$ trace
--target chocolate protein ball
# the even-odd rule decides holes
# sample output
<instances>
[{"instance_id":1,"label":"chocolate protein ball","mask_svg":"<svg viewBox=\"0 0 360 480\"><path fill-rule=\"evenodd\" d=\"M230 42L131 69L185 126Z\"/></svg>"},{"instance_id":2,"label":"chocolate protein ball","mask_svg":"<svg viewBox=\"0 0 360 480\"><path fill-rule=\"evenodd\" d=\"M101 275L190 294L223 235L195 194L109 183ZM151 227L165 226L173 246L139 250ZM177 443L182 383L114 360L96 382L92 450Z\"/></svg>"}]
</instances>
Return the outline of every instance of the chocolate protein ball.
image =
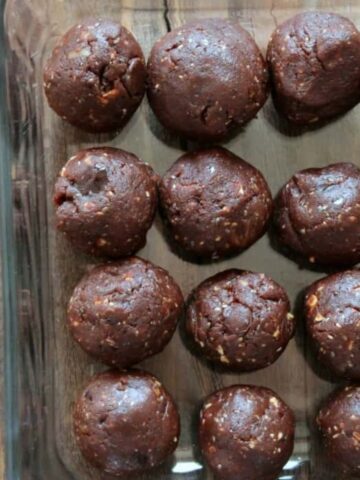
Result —
<instances>
[{"instance_id":1,"label":"chocolate protein ball","mask_svg":"<svg viewBox=\"0 0 360 480\"><path fill-rule=\"evenodd\" d=\"M210 140L222 138L227 135L232 127L243 125L253 118L266 101L268 90L268 75L265 62L258 47L249 33L236 22L219 18L194 21L173 30L158 40L153 47L148 62L148 96L151 107L162 124L167 128L180 135L198 140Z\"/></svg>"},{"instance_id":2,"label":"chocolate protein ball","mask_svg":"<svg viewBox=\"0 0 360 480\"><path fill-rule=\"evenodd\" d=\"M176 448L180 431L179 416L174 401L158 380L153 375L140 371L134 370L127 372L109 371L94 377L83 391L74 408L74 430L78 445L85 459L95 467L111 475L124 476L134 474L138 475L162 463Z\"/></svg>"},{"instance_id":3,"label":"chocolate protein ball","mask_svg":"<svg viewBox=\"0 0 360 480\"><path fill-rule=\"evenodd\" d=\"M73 337L85 351L104 363L122 368L132 365L163 350L173 335L183 306L183 298L180 289L171 276L165 270L137 257L131 257L120 262L97 266L82 278L76 287L70 300L68 310L68 324Z\"/></svg>"},{"instance_id":4,"label":"chocolate protein ball","mask_svg":"<svg viewBox=\"0 0 360 480\"><path fill-rule=\"evenodd\" d=\"M296 173L281 190L277 200L275 211L275 225L279 240L291 249L305 257L312 263L339 265L351 265L360 261L360 170L352 163L339 163L321 168L310 168Z\"/></svg>"},{"instance_id":5,"label":"chocolate protein ball","mask_svg":"<svg viewBox=\"0 0 360 480\"><path fill-rule=\"evenodd\" d=\"M307 292L305 302L305 311L307 330L320 361L328 367L335 375L360 381L360 270L349 270L331 275L316 282L310 286Z\"/></svg>"},{"instance_id":6,"label":"chocolate protein ball","mask_svg":"<svg viewBox=\"0 0 360 480\"><path fill-rule=\"evenodd\" d=\"M146 235L153 222L157 204L157 187L158 179L151 167L139 160L134 154L114 148L104 147L82 150L70 159L61 171L55 185L54 200L56 207L57 228L62 231L74 246L87 253L100 256L119 257L131 255L143 247L146 242Z\"/></svg>"},{"instance_id":7,"label":"chocolate protein ball","mask_svg":"<svg viewBox=\"0 0 360 480\"><path fill-rule=\"evenodd\" d=\"M360 474L360 386L348 386L334 392L330 395L321 408L316 419L317 424L322 440L323 450L331 464L343 473L357 478Z\"/></svg>"},{"instance_id":8,"label":"chocolate protein ball","mask_svg":"<svg viewBox=\"0 0 360 480\"><path fill-rule=\"evenodd\" d=\"M172 239L191 256L216 259L240 252L251 245L264 234L272 211L272 199L270 190L263 176L257 169L227 150L219 147L214 147L184 154L165 174L160 185L160 198L162 211L169 227Z\"/></svg>"},{"instance_id":9,"label":"chocolate protein ball","mask_svg":"<svg viewBox=\"0 0 360 480\"><path fill-rule=\"evenodd\" d=\"M73 125L89 132L108 132L124 126L140 104L145 91L146 69L143 53L137 41L127 29L112 20L87 20L73 27L59 40L45 66L44 73L44 86L49 105L58 115Z\"/></svg>"},{"instance_id":10,"label":"chocolate protein ball","mask_svg":"<svg viewBox=\"0 0 360 480\"><path fill-rule=\"evenodd\" d=\"M218 391L209 396L205 401L200 414L199 440L202 454L217 479L232 480L276 480L293 451L295 422L293 413L287 405L271 390L263 387L236 385Z\"/></svg>"},{"instance_id":11,"label":"chocolate protein ball","mask_svg":"<svg viewBox=\"0 0 360 480\"><path fill-rule=\"evenodd\" d=\"M291 121L298 124L310 124L333 117L346 111L356 105L360 99L360 34L354 24L349 20L339 15L332 13L310 11L296 15L285 22L276 29L271 38L268 48L267 57L271 71L275 103L279 110Z\"/></svg>"},{"instance_id":12,"label":"chocolate protein ball","mask_svg":"<svg viewBox=\"0 0 360 480\"><path fill-rule=\"evenodd\" d=\"M244 371L254 370L268 366L278 358L287 345L294 332L295 324L293 315L289 311L290 307L288 298L284 289L270 278L262 274L232 269L217 274L204 281L195 289L190 298L187 310L186 321L187 331L202 353L210 360L217 363Z\"/></svg>"}]
</instances>

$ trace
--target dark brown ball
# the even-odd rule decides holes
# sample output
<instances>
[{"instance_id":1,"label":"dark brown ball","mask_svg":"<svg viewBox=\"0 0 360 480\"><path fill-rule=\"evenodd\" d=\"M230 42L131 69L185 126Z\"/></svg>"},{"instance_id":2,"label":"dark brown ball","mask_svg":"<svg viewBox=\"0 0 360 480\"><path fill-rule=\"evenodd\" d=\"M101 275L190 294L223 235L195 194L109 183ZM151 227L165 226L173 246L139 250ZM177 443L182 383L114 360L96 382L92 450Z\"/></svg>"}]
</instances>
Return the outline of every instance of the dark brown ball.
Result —
<instances>
[{"instance_id":1,"label":"dark brown ball","mask_svg":"<svg viewBox=\"0 0 360 480\"><path fill-rule=\"evenodd\" d=\"M202 282L191 295L188 306L186 319L187 331L202 353L210 360L216 363L243 371L255 370L268 366L278 358L286 347L294 332L295 324L293 315L289 311L290 307L288 298L284 289L270 278L262 274L232 269L217 274Z\"/></svg>"},{"instance_id":2,"label":"dark brown ball","mask_svg":"<svg viewBox=\"0 0 360 480\"><path fill-rule=\"evenodd\" d=\"M329 368L335 375L360 381L360 270L349 270L344 272L336 273L320 280L311 285L307 291L305 302L305 313L308 333L317 353L319 360Z\"/></svg>"},{"instance_id":3,"label":"dark brown ball","mask_svg":"<svg viewBox=\"0 0 360 480\"><path fill-rule=\"evenodd\" d=\"M305 257L312 263L339 265L351 265L360 261L360 170L352 163L339 163L321 168L306 169L295 174L282 189L276 202L275 215L275 225L279 240L291 249Z\"/></svg>"},{"instance_id":4,"label":"dark brown ball","mask_svg":"<svg viewBox=\"0 0 360 480\"><path fill-rule=\"evenodd\" d=\"M146 69L144 57L140 46L131 33L124 27L110 20L101 20L97 19L84 21L73 27L59 40L45 66L44 73L44 86L49 105L58 115L73 125L89 132L107 132L123 127L141 103L145 91Z\"/></svg>"},{"instance_id":5,"label":"dark brown ball","mask_svg":"<svg viewBox=\"0 0 360 480\"><path fill-rule=\"evenodd\" d=\"M189 23L171 31L156 42L151 52L148 63L149 86L148 91L149 102L160 122L167 128L183 136L200 140L210 140L222 138L228 134L232 127L243 125L256 116L258 111L266 101L268 90L268 75L265 62L258 47L251 36L237 22L218 18L199 20Z\"/></svg>"},{"instance_id":6,"label":"dark brown ball","mask_svg":"<svg viewBox=\"0 0 360 480\"><path fill-rule=\"evenodd\" d=\"M155 377L145 372L135 370L127 372L108 371L93 378L82 393L74 407L74 430L78 445L85 459L95 467L111 475L122 476L140 474L162 463L176 448L180 432L179 415L173 400L169 394Z\"/></svg>"},{"instance_id":7,"label":"dark brown ball","mask_svg":"<svg viewBox=\"0 0 360 480\"><path fill-rule=\"evenodd\" d=\"M349 476L355 475L357 479L360 474L360 387L355 385L343 388L336 391L330 395L321 408L316 419L317 424L322 440L322 444L323 450L331 464L341 472Z\"/></svg>"},{"instance_id":8,"label":"dark brown ball","mask_svg":"<svg viewBox=\"0 0 360 480\"><path fill-rule=\"evenodd\" d=\"M295 422L293 413L290 409L272 390L262 387L238 385L220 390L208 397L205 401L201 411L200 418L199 440L202 453L206 461L214 473L216 478L226 480L276 480L293 451Z\"/></svg>"},{"instance_id":9,"label":"dark brown ball","mask_svg":"<svg viewBox=\"0 0 360 480\"><path fill-rule=\"evenodd\" d=\"M134 155L128 152L113 148L103 147L82 150L70 159L61 171L55 185L54 200L56 207L57 228L62 231L75 247L87 253L100 256L119 257L131 255L143 247L146 242L146 235L153 222L157 204L157 187L158 179L151 167L143 163Z\"/></svg>"},{"instance_id":10,"label":"dark brown ball","mask_svg":"<svg viewBox=\"0 0 360 480\"><path fill-rule=\"evenodd\" d=\"M219 147L215 147L184 154L165 174L160 186L160 198L162 211L170 229L171 236L175 242L191 256L216 259L240 252L251 245L264 234L272 211L272 199L270 190L263 176L257 169L227 150Z\"/></svg>"},{"instance_id":11,"label":"dark brown ball","mask_svg":"<svg viewBox=\"0 0 360 480\"><path fill-rule=\"evenodd\" d=\"M280 25L273 34L268 47L267 58L271 69L275 102L280 111L291 121L298 124L310 124L336 116L355 106L360 101L360 34L353 23L339 14L311 11L298 14Z\"/></svg>"},{"instance_id":12,"label":"dark brown ball","mask_svg":"<svg viewBox=\"0 0 360 480\"><path fill-rule=\"evenodd\" d=\"M336 116L348 110L358 103L360 99L360 34L353 23L348 19L334 13L320 12L305 12L292 17L277 28L272 36L268 47L267 56L271 71L274 90L273 92L276 106L290 121L300 124L310 124Z\"/></svg>"},{"instance_id":13,"label":"dark brown ball","mask_svg":"<svg viewBox=\"0 0 360 480\"><path fill-rule=\"evenodd\" d=\"M137 257L131 257L120 262L97 266L84 276L75 289L69 303L68 312L68 323L72 336L86 352L108 365L114 365L121 368L130 366L163 350L173 335L183 306L183 298L180 289L171 276L165 270Z\"/></svg>"}]
</instances>

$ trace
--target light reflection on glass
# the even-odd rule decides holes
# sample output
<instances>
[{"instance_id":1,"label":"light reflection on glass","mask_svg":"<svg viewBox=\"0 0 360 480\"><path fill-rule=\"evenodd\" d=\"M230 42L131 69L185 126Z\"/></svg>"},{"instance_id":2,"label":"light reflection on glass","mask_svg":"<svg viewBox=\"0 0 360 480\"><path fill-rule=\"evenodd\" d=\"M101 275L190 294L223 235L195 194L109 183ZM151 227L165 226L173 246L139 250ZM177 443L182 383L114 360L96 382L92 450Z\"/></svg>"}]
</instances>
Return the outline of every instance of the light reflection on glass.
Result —
<instances>
[{"instance_id":1,"label":"light reflection on glass","mask_svg":"<svg viewBox=\"0 0 360 480\"><path fill-rule=\"evenodd\" d=\"M199 462L193 461L178 461L172 469L172 473L183 474L198 471L204 468ZM288 461L284 468L285 471L293 471L298 469L302 464L306 463L303 458L299 458L295 459L292 459ZM279 477L279 480L295 480L293 475L286 474Z\"/></svg>"},{"instance_id":2,"label":"light reflection on glass","mask_svg":"<svg viewBox=\"0 0 360 480\"><path fill-rule=\"evenodd\" d=\"M197 462L193 461L180 461L172 468L172 472L175 473L188 473L200 470L204 467L203 466Z\"/></svg>"}]
</instances>

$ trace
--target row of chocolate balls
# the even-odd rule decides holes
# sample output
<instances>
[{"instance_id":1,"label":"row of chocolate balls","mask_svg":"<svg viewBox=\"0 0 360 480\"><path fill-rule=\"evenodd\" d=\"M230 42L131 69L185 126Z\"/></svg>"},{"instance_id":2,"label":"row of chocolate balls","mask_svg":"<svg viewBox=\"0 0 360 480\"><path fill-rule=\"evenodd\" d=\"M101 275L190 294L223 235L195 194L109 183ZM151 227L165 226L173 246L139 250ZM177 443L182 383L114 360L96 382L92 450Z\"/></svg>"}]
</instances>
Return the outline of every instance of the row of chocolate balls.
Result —
<instances>
[{"instance_id":1,"label":"row of chocolate balls","mask_svg":"<svg viewBox=\"0 0 360 480\"><path fill-rule=\"evenodd\" d=\"M111 475L126 476L138 475L160 465L167 460L177 447L180 433L180 420L177 408L170 394L155 377L143 371L132 370L127 372L111 371L105 372L92 379L80 396L74 407L74 428L76 440L83 455L93 466ZM203 458L219 480L239 479L254 480L263 479L276 480L294 449L295 417L292 411L278 395L268 388L246 385L234 385L218 391L207 397L203 403L198 420L198 441ZM360 424L359 419L360 387L348 386L333 393L322 405L316 418L316 423L326 457L341 475L359 475Z\"/></svg>"},{"instance_id":2,"label":"row of chocolate balls","mask_svg":"<svg viewBox=\"0 0 360 480\"><path fill-rule=\"evenodd\" d=\"M150 166L140 161L135 155L118 149L104 147L82 150L67 162L56 181L54 198L56 206L57 226L76 247L87 253L115 258L131 255L144 246L147 232L153 222L159 194L161 210L174 245L191 260L220 258L239 253L251 245L266 232L273 209L273 203L270 190L263 176L257 169L224 148L216 147L189 152L180 157L161 179ZM356 264L360 259L360 170L352 163L339 163L321 168L306 169L295 174L280 191L275 206L274 223L276 235L280 242L312 263L327 264L339 266Z\"/></svg>"},{"instance_id":3,"label":"row of chocolate balls","mask_svg":"<svg viewBox=\"0 0 360 480\"><path fill-rule=\"evenodd\" d=\"M242 126L254 117L266 101L269 88L268 64L271 75L275 104L290 121L300 124L310 124L331 118L353 107L360 100L360 35L352 21L336 14L320 12L305 12L286 21L275 30L267 48L267 64L254 40L237 22L221 19L199 20L180 27L168 33L156 42L150 54L147 69L141 48L131 33L119 24L109 20L88 20L71 28L59 41L46 64L44 72L44 87L50 106L64 119L74 125L91 132L101 132L122 128L140 104L147 86L149 102L157 117L166 128L181 135L199 140L217 140L224 137L235 126Z\"/></svg>"},{"instance_id":4,"label":"row of chocolate balls","mask_svg":"<svg viewBox=\"0 0 360 480\"><path fill-rule=\"evenodd\" d=\"M123 368L129 367L163 350L172 337L183 309L184 303L180 288L166 270L137 257L130 257L121 261L97 266L84 276L75 288L68 306L68 325L75 340L89 354L108 365ZM281 354L294 334L295 324L286 291L270 277L260 273L231 269L217 274L204 281L193 291L188 300L186 310L186 330L198 352L212 362L237 371L249 371L263 368L273 363ZM334 274L317 281L308 288L304 301L304 308L307 330L318 357L336 376L356 380L360 378L360 270L354 269Z\"/></svg>"}]
</instances>

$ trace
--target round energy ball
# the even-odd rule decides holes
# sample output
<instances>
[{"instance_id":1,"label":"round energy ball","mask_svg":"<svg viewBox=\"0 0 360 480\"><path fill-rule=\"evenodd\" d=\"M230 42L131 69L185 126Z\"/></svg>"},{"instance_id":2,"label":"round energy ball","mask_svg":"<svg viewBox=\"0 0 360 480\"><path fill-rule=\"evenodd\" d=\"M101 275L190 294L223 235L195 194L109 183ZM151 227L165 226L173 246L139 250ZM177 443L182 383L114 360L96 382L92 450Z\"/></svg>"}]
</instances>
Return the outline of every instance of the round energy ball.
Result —
<instances>
[{"instance_id":1,"label":"round energy ball","mask_svg":"<svg viewBox=\"0 0 360 480\"><path fill-rule=\"evenodd\" d=\"M165 270L137 257L131 257L120 262L96 266L82 278L76 287L70 300L68 310L68 323L72 336L85 351L104 363L122 368L128 367L163 350L175 331L183 305L183 297L180 289L171 276Z\"/></svg>"},{"instance_id":2,"label":"round energy ball","mask_svg":"<svg viewBox=\"0 0 360 480\"><path fill-rule=\"evenodd\" d=\"M360 33L350 20L339 15L332 13L310 11L296 15L279 26L272 35L268 48L267 57L272 76L273 92L275 103L279 110L292 122L299 124L310 124L329 119L346 111L355 106L360 101Z\"/></svg>"},{"instance_id":3,"label":"round energy ball","mask_svg":"<svg viewBox=\"0 0 360 480\"><path fill-rule=\"evenodd\" d=\"M190 152L182 155L165 174L159 188L162 213L168 225L171 237L177 245L192 257L216 259L238 253L250 246L265 233L272 210L272 199L270 190L263 176L256 168L225 149L217 147Z\"/></svg>"},{"instance_id":4,"label":"round energy ball","mask_svg":"<svg viewBox=\"0 0 360 480\"><path fill-rule=\"evenodd\" d=\"M347 270L324 278L311 285L307 291L305 302L305 316L308 333L320 361L328 367L335 375L360 381L360 270Z\"/></svg>"},{"instance_id":5,"label":"round energy ball","mask_svg":"<svg viewBox=\"0 0 360 480\"><path fill-rule=\"evenodd\" d=\"M83 149L70 159L61 171L55 184L54 201L56 208L57 227L76 248L86 253L99 256L120 257L131 255L143 247L146 242L146 235L153 222L157 205L157 187L158 179L151 167L140 161L134 154L121 150L107 147Z\"/></svg>"},{"instance_id":6,"label":"round energy ball","mask_svg":"<svg viewBox=\"0 0 360 480\"><path fill-rule=\"evenodd\" d=\"M325 453L332 466L348 476L347 478L354 476L358 477L360 473L360 465L359 461L360 451L360 387L354 385L339 389L330 395L321 408L317 416L316 421L322 440L322 445Z\"/></svg>"},{"instance_id":7,"label":"round energy ball","mask_svg":"<svg viewBox=\"0 0 360 480\"><path fill-rule=\"evenodd\" d=\"M193 292L188 303L186 319L187 331L199 349L210 361L243 371L249 371L258 369L268 366L278 358L286 347L294 332L295 324L293 315L289 312L290 304L285 290L269 277L262 274L232 269L217 274L202 282Z\"/></svg>"},{"instance_id":8,"label":"round energy ball","mask_svg":"<svg viewBox=\"0 0 360 480\"><path fill-rule=\"evenodd\" d=\"M65 120L75 126L89 132L107 132L123 127L141 103L145 91L146 69L144 57L140 46L131 33L124 27L110 20L85 20L80 24L74 26L59 40L45 66L44 73L44 88L50 107Z\"/></svg>"},{"instance_id":9,"label":"round energy ball","mask_svg":"<svg viewBox=\"0 0 360 480\"><path fill-rule=\"evenodd\" d=\"M321 168L312 168L300 171L293 176L281 190L276 202L274 219L277 235L280 242L301 255L307 258L310 263L337 265L348 265L355 264L360 261L360 169L353 164L349 163L338 163Z\"/></svg>"},{"instance_id":10,"label":"round energy ball","mask_svg":"<svg viewBox=\"0 0 360 480\"><path fill-rule=\"evenodd\" d=\"M200 414L199 440L202 453L206 461L218 480L276 480L293 451L295 423L293 411L271 390L263 387L236 385L218 391L209 396L205 401Z\"/></svg>"},{"instance_id":11,"label":"round energy ball","mask_svg":"<svg viewBox=\"0 0 360 480\"><path fill-rule=\"evenodd\" d=\"M148 96L151 107L164 127L185 137L201 140L214 140L226 136L233 127L243 125L253 118L265 102L268 94L268 75L265 62L258 47L252 37L237 22L216 18L194 21L173 30L158 40L151 51L148 63Z\"/></svg>"},{"instance_id":12,"label":"round energy ball","mask_svg":"<svg viewBox=\"0 0 360 480\"><path fill-rule=\"evenodd\" d=\"M106 473L118 476L140 474L162 463L176 448L180 432L179 415L174 401L158 380L153 376L144 372L135 370L127 372L109 371L94 377L83 391L75 406L73 415L75 436L79 447L85 459L95 467Z\"/></svg>"}]
</instances>

